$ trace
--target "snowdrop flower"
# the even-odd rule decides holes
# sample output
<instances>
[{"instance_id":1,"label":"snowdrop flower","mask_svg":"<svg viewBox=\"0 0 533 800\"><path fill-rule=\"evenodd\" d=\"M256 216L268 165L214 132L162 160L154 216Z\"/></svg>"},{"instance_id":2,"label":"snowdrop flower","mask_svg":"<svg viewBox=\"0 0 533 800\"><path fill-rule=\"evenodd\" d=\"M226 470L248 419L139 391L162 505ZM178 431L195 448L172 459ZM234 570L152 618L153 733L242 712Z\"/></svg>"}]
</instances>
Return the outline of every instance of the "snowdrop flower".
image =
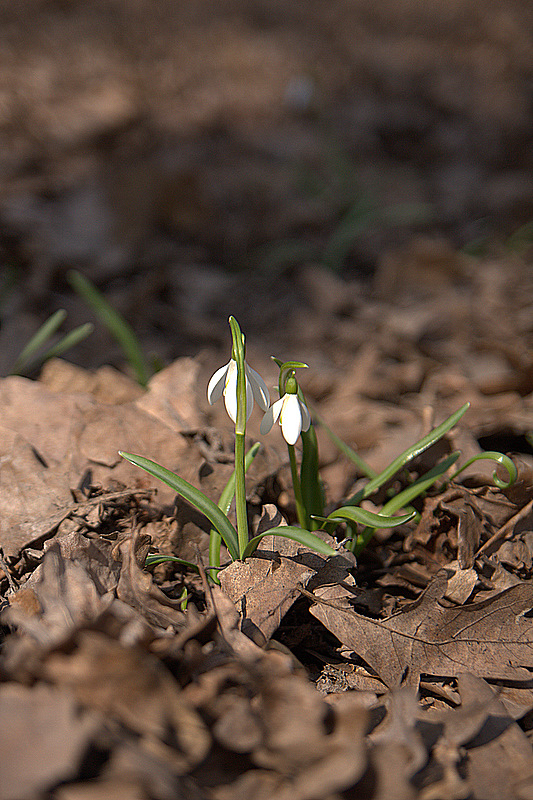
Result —
<instances>
[{"instance_id":1,"label":"snowdrop flower","mask_svg":"<svg viewBox=\"0 0 533 800\"><path fill-rule=\"evenodd\" d=\"M227 413L235 424L237 417L237 362L232 358L228 363L216 371L209 381L207 392L208 403L214 404L223 394ZM268 409L270 401L269 391L263 379L258 373L245 363L246 407L247 421L251 414L255 399L260 407L264 412Z\"/></svg>"},{"instance_id":2,"label":"snowdrop flower","mask_svg":"<svg viewBox=\"0 0 533 800\"><path fill-rule=\"evenodd\" d=\"M310 417L309 412L306 406L295 393L285 393L282 398L275 402L268 410L264 416L260 428L261 435L267 434L278 419L282 430L283 437L289 445L294 445L302 431L307 431L310 426Z\"/></svg>"}]
</instances>

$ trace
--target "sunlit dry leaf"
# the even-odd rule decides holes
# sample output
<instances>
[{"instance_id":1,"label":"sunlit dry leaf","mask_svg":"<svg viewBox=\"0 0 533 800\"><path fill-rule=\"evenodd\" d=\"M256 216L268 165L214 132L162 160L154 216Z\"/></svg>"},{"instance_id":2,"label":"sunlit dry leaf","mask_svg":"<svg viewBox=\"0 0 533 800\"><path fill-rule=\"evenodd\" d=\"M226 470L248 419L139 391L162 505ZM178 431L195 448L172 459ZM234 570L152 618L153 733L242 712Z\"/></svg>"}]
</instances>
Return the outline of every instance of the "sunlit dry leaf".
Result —
<instances>
[{"instance_id":1,"label":"sunlit dry leaf","mask_svg":"<svg viewBox=\"0 0 533 800\"><path fill-rule=\"evenodd\" d=\"M315 572L304 565L297 562L288 556L296 554L298 547L295 542L278 537L270 537L263 538L259 550L244 562L236 561L219 574L222 588L235 604L242 617L241 630L259 644L264 644L273 634L278 627L284 615L300 595L297 587L306 585Z\"/></svg>"},{"instance_id":2,"label":"sunlit dry leaf","mask_svg":"<svg viewBox=\"0 0 533 800\"><path fill-rule=\"evenodd\" d=\"M76 507L69 489L64 467L56 464L46 464L28 441L22 436L4 427L0 427L0 540L5 556L16 556L22 548L52 534L61 521Z\"/></svg>"},{"instance_id":3,"label":"sunlit dry leaf","mask_svg":"<svg viewBox=\"0 0 533 800\"><path fill-rule=\"evenodd\" d=\"M5 620L31 635L33 639L44 647L50 647L66 638L80 626L94 620L109 607L113 599L111 592L104 594L105 589L100 583L100 592L94 579L87 571L81 561L68 559L63 554L59 542L53 542L49 547L37 572L37 579L28 581L30 585L19 590L24 599L28 591L32 591L38 604L33 612L25 602L19 603L17 593L11 606L3 614ZM97 551L97 547L93 543L92 558ZM108 575L112 582L112 572L110 568ZM90 542L86 544L90 551ZM101 578L104 572L100 571Z\"/></svg>"},{"instance_id":4,"label":"sunlit dry leaf","mask_svg":"<svg viewBox=\"0 0 533 800\"><path fill-rule=\"evenodd\" d=\"M484 601L455 608L446 608L440 602L446 590L447 580L439 575L420 598L401 612L382 621L372 620L355 613L349 607L316 604L310 611L335 635L369 664L390 688L404 681L416 686L421 673L442 676L454 676L467 671L482 677L504 680L529 680L530 674L525 668L533 668L533 625L530 619L524 616L533 606L533 586L523 583Z\"/></svg>"}]
</instances>

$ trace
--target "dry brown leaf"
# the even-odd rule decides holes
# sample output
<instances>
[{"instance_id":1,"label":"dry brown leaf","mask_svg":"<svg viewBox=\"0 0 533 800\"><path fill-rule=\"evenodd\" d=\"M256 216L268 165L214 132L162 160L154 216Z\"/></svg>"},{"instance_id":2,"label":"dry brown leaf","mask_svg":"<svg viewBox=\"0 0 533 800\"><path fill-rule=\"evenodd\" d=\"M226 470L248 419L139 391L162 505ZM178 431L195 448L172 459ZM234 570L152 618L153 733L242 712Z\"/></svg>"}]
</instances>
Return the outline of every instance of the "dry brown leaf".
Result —
<instances>
[{"instance_id":1,"label":"dry brown leaf","mask_svg":"<svg viewBox=\"0 0 533 800\"><path fill-rule=\"evenodd\" d=\"M31 444L20 435L4 427L0 427L0 543L6 556L16 556L22 548L52 535L59 524L75 507L63 466L47 465Z\"/></svg>"},{"instance_id":2,"label":"dry brown leaf","mask_svg":"<svg viewBox=\"0 0 533 800\"><path fill-rule=\"evenodd\" d=\"M242 617L241 630L261 646L270 639L279 626L283 617L300 595L300 589L310 586L323 587L339 583L346 579L354 562L345 551L332 558L325 558L311 549L281 535L264 537L255 553L244 562L236 561L219 573L222 588L235 604ZM286 524L276 506L266 506L258 527L258 533L275 526ZM334 546L335 541L323 533L328 542Z\"/></svg>"},{"instance_id":3,"label":"dry brown leaf","mask_svg":"<svg viewBox=\"0 0 533 800\"><path fill-rule=\"evenodd\" d=\"M257 766L266 767L290 776L290 780L275 793L278 800L305 800L311 797L328 797L330 793L343 790L358 782L366 768L367 760L364 736L367 723L367 711L355 693L343 696L330 710L333 717L329 723L331 730L326 733L327 706L309 683L296 675L282 677L271 670L263 678L257 705L264 727L263 745L254 750L252 757Z\"/></svg>"},{"instance_id":4,"label":"dry brown leaf","mask_svg":"<svg viewBox=\"0 0 533 800\"><path fill-rule=\"evenodd\" d=\"M13 683L6 683L0 686L0 800L19 800L25 798L41 796L58 783L75 777L87 748L103 724L100 718L86 711L81 711L73 695L65 690L40 684L32 688Z\"/></svg>"},{"instance_id":5,"label":"dry brown leaf","mask_svg":"<svg viewBox=\"0 0 533 800\"><path fill-rule=\"evenodd\" d=\"M112 604L113 596L100 581L96 583L95 578L89 574L80 560L71 560L63 555L59 542L53 542L48 549L41 565L36 571L37 576L20 589L22 602L18 603L18 592L14 596L12 605L3 612L4 619L30 634L43 647L48 648L66 639L80 626L97 619ZM31 591L37 604L33 612L28 606L26 594ZM109 569L108 580L113 585L113 571ZM98 549L93 545L92 557ZM117 577L115 572L115 585Z\"/></svg>"},{"instance_id":6,"label":"dry brown leaf","mask_svg":"<svg viewBox=\"0 0 533 800\"><path fill-rule=\"evenodd\" d=\"M486 703L487 717L484 724L475 736L466 743L468 754L467 774L469 785L475 797L482 797L488 800L515 800L515 784L526 774L531 774L533 770L533 755L530 742L519 726L509 715L504 705L499 699L496 691L484 681L471 675L459 676L458 685L462 700L467 706L469 702Z\"/></svg>"},{"instance_id":7,"label":"dry brown leaf","mask_svg":"<svg viewBox=\"0 0 533 800\"><path fill-rule=\"evenodd\" d=\"M69 688L81 704L119 721L129 729L142 737L144 750L169 763L178 774L186 772L204 758L211 743L211 738L203 722L181 693L178 684L158 660L138 647L127 647L97 631L81 631L76 638L77 648L71 653L54 652L49 655L44 665L44 672L48 680Z\"/></svg>"},{"instance_id":8,"label":"dry brown leaf","mask_svg":"<svg viewBox=\"0 0 533 800\"><path fill-rule=\"evenodd\" d=\"M437 576L420 598L398 614L381 621L373 620L355 613L348 607L318 604L311 608L311 612L338 638L367 662L390 688L404 681L416 686L422 673L440 676L455 676L462 672L469 671L481 677L504 680L528 680L531 674L524 668L533 667L533 626L531 620L523 615L533 607L533 588L530 584L522 583L484 601L455 608L446 608L440 603L446 591L447 581L444 576Z\"/></svg>"},{"instance_id":9,"label":"dry brown leaf","mask_svg":"<svg viewBox=\"0 0 533 800\"><path fill-rule=\"evenodd\" d=\"M315 571L291 558L299 552L300 547L294 542L279 536L266 536L261 542L258 550L244 562L236 561L219 573L222 588L235 604L242 617L241 630L252 639L261 645L268 641L278 627L284 615L299 596L298 586L306 586ZM271 528L283 523L282 516L272 507L266 509L260 524L267 518Z\"/></svg>"},{"instance_id":10,"label":"dry brown leaf","mask_svg":"<svg viewBox=\"0 0 533 800\"><path fill-rule=\"evenodd\" d=\"M140 612L151 624L165 628L171 626L176 630L183 629L191 619L192 609L187 617L180 608L179 603L170 599L154 582L152 575L143 568L150 546L150 538L136 529L133 535L129 536L120 543L116 549L120 556L122 563L116 593L118 598Z\"/></svg>"}]
</instances>

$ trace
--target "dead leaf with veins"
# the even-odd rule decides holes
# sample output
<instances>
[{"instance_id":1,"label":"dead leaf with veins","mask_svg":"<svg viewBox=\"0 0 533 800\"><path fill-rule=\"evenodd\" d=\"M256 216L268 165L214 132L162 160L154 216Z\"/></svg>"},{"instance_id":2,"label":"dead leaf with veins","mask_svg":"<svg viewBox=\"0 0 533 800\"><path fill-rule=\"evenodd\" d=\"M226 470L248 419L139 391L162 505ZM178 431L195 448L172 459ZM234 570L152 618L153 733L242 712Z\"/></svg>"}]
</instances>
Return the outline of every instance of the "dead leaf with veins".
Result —
<instances>
[{"instance_id":1,"label":"dead leaf with veins","mask_svg":"<svg viewBox=\"0 0 533 800\"><path fill-rule=\"evenodd\" d=\"M345 603L318 603L311 608L311 613L318 619L344 644L360 656L390 688L405 682L416 687L421 674L437 676L456 676L463 672L471 672L480 677L508 681L528 681L533 663L533 621L525 615L533 608L533 586L528 583L521 583L484 601L456 607L445 607L441 602L448 587L445 576L437 576L420 597L397 614L383 620L374 620L356 613Z\"/></svg>"}]
</instances>

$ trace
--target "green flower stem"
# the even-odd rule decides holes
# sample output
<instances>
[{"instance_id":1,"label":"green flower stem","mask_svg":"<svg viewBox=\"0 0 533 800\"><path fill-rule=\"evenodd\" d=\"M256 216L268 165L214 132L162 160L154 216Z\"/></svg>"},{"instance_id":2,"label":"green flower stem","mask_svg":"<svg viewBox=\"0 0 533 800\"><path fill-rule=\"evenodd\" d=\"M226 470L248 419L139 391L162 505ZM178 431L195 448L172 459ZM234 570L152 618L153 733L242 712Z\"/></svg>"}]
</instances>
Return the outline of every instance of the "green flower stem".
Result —
<instances>
[{"instance_id":1,"label":"green flower stem","mask_svg":"<svg viewBox=\"0 0 533 800\"><path fill-rule=\"evenodd\" d=\"M246 501L245 478L245 435L236 433L235 438L235 497L239 551L240 558L242 559L244 551L248 543L249 538L248 531L248 523Z\"/></svg>"},{"instance_id":2,"label":"green flower stem","mask_svg":"<svg viewBox=\"0 0 533 800\"><path fill-rule=\"evenodd\" d=\"M301 486L296 459L295 449L293 445L287 445L288 449L293 487L295 497L298 522L302 528L309 529L309 527L306 510L303 499Z\"/></svg>"},{"instance_id":3,"label":"green flower stem","mask_svg":"<svg viewBox=\"0 0 533 800\"><path fill-rule=\"evenodd\" d=\"M235 496L237 527L239 550L239 557L242 558L249 539L245 484L245 440L247 412L245 361L245 349L244 338L237 321L234 317L230 316L229 320L232 336L232 353L237 365L237 411L235 427Z\"/></svg>"}]
</instances>

